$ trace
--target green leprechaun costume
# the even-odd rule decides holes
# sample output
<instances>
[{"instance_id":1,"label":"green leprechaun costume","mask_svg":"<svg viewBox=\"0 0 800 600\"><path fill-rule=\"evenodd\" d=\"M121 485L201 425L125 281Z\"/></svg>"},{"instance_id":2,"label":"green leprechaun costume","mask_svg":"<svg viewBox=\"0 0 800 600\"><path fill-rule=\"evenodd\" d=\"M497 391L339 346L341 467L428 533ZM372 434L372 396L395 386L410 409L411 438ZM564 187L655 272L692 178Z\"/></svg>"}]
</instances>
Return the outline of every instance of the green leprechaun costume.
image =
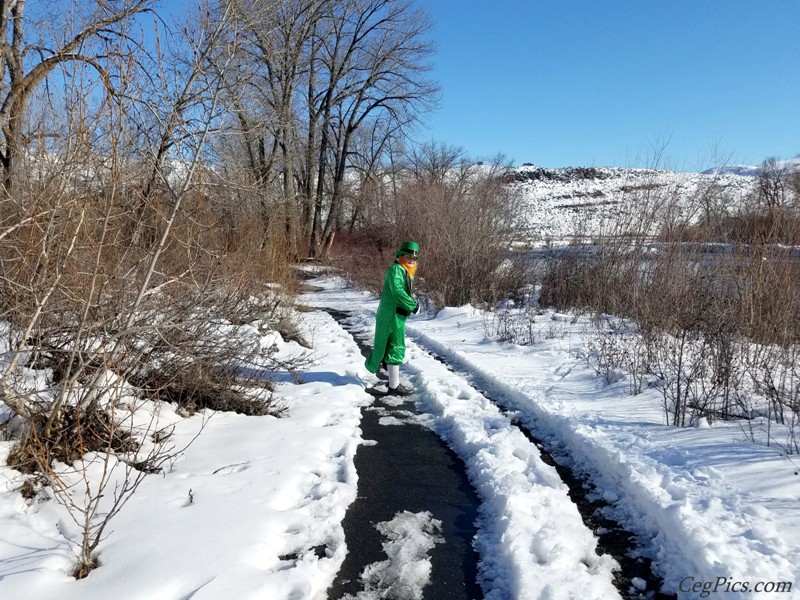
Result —
<instances>
[{"instance_id":1,"label":"green leprechaun costume","mask_svg":"<svg viewBox=\"0 0 800 600\"><path fill-rule=\"evenodd\" d=\"M405 354L405 321L410 314L418 312L419 305L412 295L413 280L416 272L419 245L411 240L401 243L400 249L395 253L396 260L386 272L377 313L374 347L372 352L365 362L366 368L372 373L376 373L382 362L386 362L389 379L389 392L399 394L412 392L399 384L399 366L403 361Z\"/></svg>"}]
</instances>

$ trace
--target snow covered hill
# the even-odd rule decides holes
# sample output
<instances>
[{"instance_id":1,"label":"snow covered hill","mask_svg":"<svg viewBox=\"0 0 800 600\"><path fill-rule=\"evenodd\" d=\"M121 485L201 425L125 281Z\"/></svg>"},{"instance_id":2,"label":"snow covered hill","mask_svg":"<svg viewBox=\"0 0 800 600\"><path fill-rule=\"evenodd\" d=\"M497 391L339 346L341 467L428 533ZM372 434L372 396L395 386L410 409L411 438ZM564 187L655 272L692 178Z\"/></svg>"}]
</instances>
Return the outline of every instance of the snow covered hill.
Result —
<instances>
[{"instance_id":1,"label":"snow covered hill","mask_svg":"<svg viewBox=\"0 0 800 600\"><path fill-rule=\"evenodd\" d=\"M698 200L711 193L735 206L752 192L758 167L739 167L733 170L725 169L701 173L690 173L662 170L609 167L573 167L550 169L527 165L513 168L510 174L512 188L519 196L521 203L520 212L527 238L534 243L561 242L578 234L593 236L613 233L613 227L620 218L637 214L644 205L655 211L671 208L684 218L692 219L697 212ZM786 162L789 168L800 168L800 159Z\"/></svg>"}]
</instances>

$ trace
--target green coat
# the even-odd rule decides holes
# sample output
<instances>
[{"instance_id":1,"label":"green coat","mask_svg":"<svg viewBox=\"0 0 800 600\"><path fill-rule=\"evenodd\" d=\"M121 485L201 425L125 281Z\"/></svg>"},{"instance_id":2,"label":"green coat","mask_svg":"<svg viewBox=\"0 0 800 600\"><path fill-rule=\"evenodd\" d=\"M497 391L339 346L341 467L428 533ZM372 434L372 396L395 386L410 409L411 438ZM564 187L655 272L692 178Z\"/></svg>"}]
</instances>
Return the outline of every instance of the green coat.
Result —
<instances>
[{"instance_id":1,"label":"green coat","mask_svg":"<svg viewBox=\"0 0 800 600\"><path fill-rule=\"evenodd\" d=\"M412 280L402 265L396 262L387 270L377 313L374 346L372 353L366 360L365 365L370 372L376 373L382 360L389 365L398 365L402 363L405 355L405 326L406 318L417 308L418 304L412 296Z\"/></svg>"}]
</instances>

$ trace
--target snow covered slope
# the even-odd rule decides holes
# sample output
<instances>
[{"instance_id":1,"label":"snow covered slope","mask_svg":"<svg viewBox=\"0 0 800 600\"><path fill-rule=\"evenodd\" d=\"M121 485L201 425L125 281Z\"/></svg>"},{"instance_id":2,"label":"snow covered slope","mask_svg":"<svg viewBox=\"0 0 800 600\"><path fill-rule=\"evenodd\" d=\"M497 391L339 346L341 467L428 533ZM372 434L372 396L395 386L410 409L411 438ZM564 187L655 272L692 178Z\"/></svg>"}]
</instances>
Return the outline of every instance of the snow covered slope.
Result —
<instances>
[{"instance_id":1,"label":"snow covered slope","mask_svg":"<svg viewBox=\"0 0 800 600\"><path fill-rule=\"evenodd\" d=\"M635 214L645 205L655 210L673 206L684 216L691 218L697 204L695 200L712 190L718 199L723 195L736 204L752 191L754 183L753 171L745 175L726 171L707 173L689 173L661 170L609 167L597 168L575 167L548 169L529 165L513 168L510 174L512 188L520 195L521 206L520 213L527 238L535 242L558 241L568 239L578 233L590 236L613 233L612 228L619 218Z\"/></svg>"}]
</instances>

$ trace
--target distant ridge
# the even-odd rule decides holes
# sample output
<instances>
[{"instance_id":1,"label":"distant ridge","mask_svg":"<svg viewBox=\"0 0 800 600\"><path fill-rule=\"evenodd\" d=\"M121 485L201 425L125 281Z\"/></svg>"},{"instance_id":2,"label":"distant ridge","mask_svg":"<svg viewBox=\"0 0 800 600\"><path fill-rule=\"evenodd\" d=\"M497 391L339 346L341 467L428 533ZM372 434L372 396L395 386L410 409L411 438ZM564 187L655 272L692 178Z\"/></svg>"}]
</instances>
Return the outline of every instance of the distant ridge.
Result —
<instances>
[{"instance_id":1,"label":"distant ridge","mask_svg":"<svg viewBox=\"0 0 800 600\"><path fill-rule=\"evenodd\" d=\"M720 174L731 174L745 176L756 176L762 167L762 165L726 165L724 166L711 168L701 172L703 174L719 175ZM788 171L800 170L800 157L776 162L776 166L780 169L784 169Z\"/></svg>"}]
</instances>

